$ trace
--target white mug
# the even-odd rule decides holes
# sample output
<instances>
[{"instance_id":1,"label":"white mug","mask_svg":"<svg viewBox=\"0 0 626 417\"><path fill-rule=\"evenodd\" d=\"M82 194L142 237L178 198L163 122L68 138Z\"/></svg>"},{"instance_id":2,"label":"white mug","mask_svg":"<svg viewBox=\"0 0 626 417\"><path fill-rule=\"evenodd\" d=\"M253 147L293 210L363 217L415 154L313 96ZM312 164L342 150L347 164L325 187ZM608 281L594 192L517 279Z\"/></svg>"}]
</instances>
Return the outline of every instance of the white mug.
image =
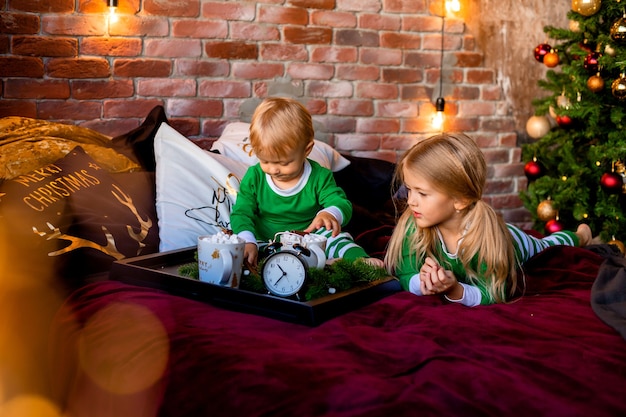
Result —
<instances>
[{"instance_id":1,"label":"white mug","mask_svg":"<svg viewBox=\"0 0 626 417\"><path fill-rule=\"evenodd\" d=\"M198 237L198 257L199 277L200 281L238 289L242 275L245 245L245 241L235 235L228 235L221 232L214 235L202 235Z\"/></svg>"}]
</instances>

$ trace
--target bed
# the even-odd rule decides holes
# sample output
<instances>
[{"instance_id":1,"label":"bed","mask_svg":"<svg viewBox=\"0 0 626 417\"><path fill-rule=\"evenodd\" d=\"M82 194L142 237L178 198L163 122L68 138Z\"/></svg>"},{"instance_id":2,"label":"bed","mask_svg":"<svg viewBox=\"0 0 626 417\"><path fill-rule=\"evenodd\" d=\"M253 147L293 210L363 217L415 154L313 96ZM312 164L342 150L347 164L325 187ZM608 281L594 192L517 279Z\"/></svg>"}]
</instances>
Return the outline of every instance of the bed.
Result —
<instances>
[{"instance_id":1,"label":"bed","mask_svg":"<svg viewBox=\"0 0 626 417\"><path fill-rule=\"evenodd\" d=\"M28 349L36 365L22 367L43 377L28 392L39 392L59 414L77 416L412 416L416 415L475 416L529 415L538 416L626 416L626 285L624 256L611 245L596 245L588 248L552 247L533 258L524 268L525 293L511 303L470 308L444 302L437 297L418 297L399 290L317 324L306 325L230 309L167 291L108 278L108 271L114 262L164 250L159 229L164 208L149 204L159 198L159 171L164 149L153 147L156 127L166 123L162 109L151 113L141 127L104 145L130 159L122 165L112 164L107 170L116 200L128 210L104 226L115 243L115 251L102 252L107 240L98 241L94 234L104 234L100 223L96 231L89 227L98 214L79 215L76 208L91 207L92 194L86 201L65 201L64 215L53 220L60 229L56 234L33 233L35 241L49 245L61 234L100 245L73 250L73 257L54 264L52 276L36 278L48 288L62 280L64 285L55 288L56 301L43 308L36 339L44 347ZM382 253L390 230L383 197L372 206L350 187L364 186L375 194L388 186L389 165L352 158L349 170L338 169L337 176L357 201L354 230L357 240L373 253ZM38 258L17 268L22 276L32 276ZM24 252L26 243L7 246L8 256ZM4 206L14 200L5 180ZM0 205L3 220L16 212ZM213 219L227 220L217 209L210 212ZM368 171L375 180L364 185ZM2 231L18 228L14 221ZM5 398L11 398L11 390L5 389ZM219 199L227 210L228 199ZM67 247L67 240L55 243Z\"/></svg>"}]
</instances>

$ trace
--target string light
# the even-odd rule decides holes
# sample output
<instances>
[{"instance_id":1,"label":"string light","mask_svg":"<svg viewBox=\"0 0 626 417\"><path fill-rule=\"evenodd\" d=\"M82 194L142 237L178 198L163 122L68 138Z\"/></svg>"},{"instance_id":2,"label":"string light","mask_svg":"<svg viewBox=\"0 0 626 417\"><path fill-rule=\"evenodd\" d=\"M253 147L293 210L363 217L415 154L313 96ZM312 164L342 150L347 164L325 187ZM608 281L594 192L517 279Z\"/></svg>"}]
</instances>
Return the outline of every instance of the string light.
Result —
<instances>
[{"instance_id":1,"label":"string light","mask_svg":"<svg viewBox=\"0 0 626 417\"><path fill-rule=\"evenodd\" d=\"M461 8L460 1L458 0L446 0L445 5L446 3L446 10L450 13L457 13L459 12Z\"/></svg>"}]
</instances>

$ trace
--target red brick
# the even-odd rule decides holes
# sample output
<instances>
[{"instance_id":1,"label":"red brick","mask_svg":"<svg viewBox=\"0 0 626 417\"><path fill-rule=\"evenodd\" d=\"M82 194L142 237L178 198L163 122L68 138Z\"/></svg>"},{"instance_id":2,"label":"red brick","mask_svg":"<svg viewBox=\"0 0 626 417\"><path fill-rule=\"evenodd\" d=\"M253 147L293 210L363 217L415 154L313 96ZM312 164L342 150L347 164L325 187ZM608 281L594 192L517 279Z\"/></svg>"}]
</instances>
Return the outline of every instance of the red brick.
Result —
<instances>
[{"instance_id":1,"label":"red brick","mask_svg":"<svg viewBox=\"0 0 626 417\"><path fill-rule=\"evenodd\" d=\"M358 52L356 48L352 47L319 46L321 47L314 47L311 52L311 62L328 62L343 63L356 62L358 58Z\"/></svg>"},{"instance_id":2,"label":"red brick","mask_svg":"<svg viewBox=\"0 0 626 417\"><path fill-rule=\"evenodd\" d=\"M400 98L405 101L424 100L430 100L433 95L434 88L431 86L410 84L401 86Z\"/></svg>"},{"instance_id":3,"label":"red brick","mask_svg":"<svg viewBox=\"0 0 626 417\"><path fill-rule=\"evenodd\" d=\"M376 113L377 114L382 117L410 118L417 117L417 108L416 104L411 102L402 101L400 102L383 102L377 104Z\"/></svg>"},{"instance_id":4,"label":"red brick","mask_svg":"<svg viewBox=\"0 0 626 417\"><path fill-rule=\"evenodd\" d=\"M322 99L318 100L314 99L308 99L306 103L306 107L309 112L313 115L322 115L327 113L327 107L326 100Z\"/></svg>"},{"instance_id":5,"label":"red brick","mask_svg":"<svg viewBox=\"0 0 626 417\"><path fill-rule=\"evenodd\" d=\"M243 39L249 41L273 41L271 40L279 41L281 36L279 30L276 26L268 25L260 25L256 23L242 22L232 22L230 25L230 35L232 39Z\"/></svg>"},{"instance_id":6,"label":"red brick","mask_svg":"<svg viewBox=\"0 0 626 417\"><path fill-rule=\"evenodd\" d=\"M340 3L340 9L345 10L359 12L357 11L366 12L381 12L381 0L342 0Z\"/></svg>"},{"instance_id":7,"label":"red brick","mask_svg":"<svg viewBox=\"0 0 626 417\"><path fill-rule=\"evenodd\" d=\"M39 31L40 21L38 16L18 13L12 13L0 12L0 33L7 34L37 34Z\"/></svg>"},{"instance_id":8,"label":"red brick","mask_svg":"<svg viewBox=\"0 0 626 417\"><path fill-rule=\"evenodd\" d=\"M105 100L104 103L103 114L105 118L118 118L137 117L144 118L155 106L164 105L163 101L156 99L121 99L119 100Z\"/></svg>"},{"instance_id":9,"label":"red brick","mask_svg":"<svg viewBox=\"0 0 626 417\"><path fill-rule=\"evenodd\" d=\"M284 66L281 64L263 63L253 62L249 63L241 62L235 62L232 66L232 75L238 78L249 79L273 79L284 75Z\"/></svg>"},{"instance_id":10,"label":"red brick","mask_svg":"<svg viewBox=\"0 0 626 417\"><path fill-rule=\"evenodd\" d=\"M222 77L228 75L230 67L227 61L203 61L192 59L177 59L175 62L175 75L182 75L200 77Z\"/></svg>"},{"instance_id":11,"label":"red brick","mask_svg":"<svg viewBox=\"0 0 626 417\"><path fill-rule=\"evenodd\" d=\"M187 97L196 95L196 81L192 79L158 79L143 79L137 80L137 94L141 96L172 97Z\"/></svg>"},{"instance_id":12,"label":"red brick","mask_svg":"<svg viewBox=\"0 0 626 417\"><path fill-rule=\"evenodd\" d=\"M432 34L423 36L422 48L425 50L435 50L440 51L442 47L441 42L441 34ZM460 50L462 47L462 38L457 36L451 36L446 34L444 37L444 41L443 50Z\"/></svg>"},{"instance_id":13,"label":"red brick","mask_svg":"<svg viewBox=\"0 0 626 417\"><path fill-rule=\"evenodd\" d=\"M396 16L375 14L364 14L359 17L359 28L364 29L378 30L399 31L403 20L400 16Z\"/></svg>"},{"instance_id":14,"label":"red brick","mask_svg":"<svg viewBox=\"0 0 626 417\"><path fill-rule=\"evenodd\" d=\"M377 34L370 31L366 31L355 29L341 29L336 31L335 38L335 44L338 45L367 46L371 47L375 47L379 46L379 38Z\"/></svg>"},{"instance_id":15,"label":"red brick","mask_svg":"<svg viewBox=\"0 0 626 417\"><path fill-rule=\"evenodd\" d=\"M455 118L450 118L450 120L446 122L447 130L468 132L473 132L478 130L480 126L479 118L471 118L453 117Z\"/></svg>"},{"instance_id":16,"label":"red brick","mask_svg":"<svg viewBox=\"0 0 626 417\"><path fill-rule=\"evenodd\" d=\"M288 0L287 4L298 7L314 9L331 9L335 8L336 0Z\"/></svg>"},{"instance_id":17,"label":"red brick","mask_svg":"<svg viewBox=\"0 0 626 417\"><path fill-rule=\"evenodd\" d=\"M231 98L245 98L251 96L251 84L247 82L229 81L205 80L207 81L201 81L198 90L198 95L202 97Z\"/></svg>"},{"instance_id":18,"label":"red brick","mask_svg":"<svg viewBox=\"0 0 626 417\"><path fill-rule=\"evenodd\" d=\"M35 101L16 100L2 99L0 102L0 117L17 116L33 118L37 118L37 106Z\"/></svg>"},{"instance_id":19,"label":"red brick","mask_svg":"<svg viewBox=\"0 0 626 417\"><path fill-rule=\"evenodd\" d=\"M452 95L454 99L459 100L477 100L480 96L480 89L477 87L473 87L455 86L454 90Z\"/></svg>"},{"instance_id":20,"label":"red brick","mask_svg":"<svg viewBox=\"0 0 626 417\"><path fill-rule=\"evenodd\" d=\"M483 54L479 53L471 52L455 52L456 62L456 67L478 67L483 65L484 58Z\"/></svg>"},{"instance_id":21,"label":"red brick","mask_svg":"<svg viewBox=\"0 0 626 417\"><path fill-rule=\"evenodd\" d=\"M370 48L361 48L360 52L361 54L360 61L365 64L372 64L384 66L396 66L402 64L402 56L403 54L401 50L394 49Z\"/></svg>"},{"instance_id":22,"label":"red brick","mask_svg":"<svg viewBox=\"0 0 626 417\"><path fill-rule=\"evenodd\" d=\"M207 119L203 120L202 124L201 133L206 137L211 137L216 138L220 137L227 124L231 123L232 121L227 120L221 119Z\"/></svg>"},{"instance_id":23,"label":"red brick","mask_svg":"<svg viewBox=\"0 0 626 417\"><path fill-rule=\"evenodd\" d=\"M132 97L135 92L133 82L129 80L110 80L104 81L78 80L74 80L71 84L72 98L79 100L91 100L111 98L119 98Z\"/></svg>"},{"instance_id":24,"label":"red brick","mask_svg":"<svg viewBox=\"0 0 626 417\"><path fill-rule=\"evenodd\" d=\"M356 132L361 133L395 133L399 132L400 124L399 119L390 119L368 118L357 119L357 125Z\"/></svg>"},{"instance_id":25,"label":"red brick","mask_svg":"<svg viewBox=\"0 0 626 417\"><path fill-rule=\"evenodd\" d=\"M357 25L357 17L352 13L347 12L327 11L323 11L314 11L311 15L311 23L315 25L339 28L355 28Z\"/></svg>"},{"instance_id":26,"label":"red brick","mask_svg":"<svg viewBox=\"0 0 626 417\"><path fill-rule=\"evenodd\" d=\"M151 15L174 17L192 17L199 16L200 12L200 0L173 1L171 0L143 0L143 10L146 14Z\"/></svg>"},{"instance_id":27,"label":"red brick","mask_svg":"<svg viewBox=\"0 0 626 417\"><path fill-rule=\"evenodd\" d=\"M435 67L438 71L441 64L441 56L439 52L424 52L420 51L418 52L406 52L405 57L405 64L409 66L420 68L424 68Z\"/></svg>"},{"instance_id":28,"label":"red brick","mask_svg":"<svg viewBox=\"0 0 626 417\"><path fill-rule=\"evenodd\" d=\"M328 132L332 132L336 134L343 133L349 133L354 132L356 126L356 122L354 118L350 118L334 116L323 116L316 118L316 122L317 121L323 124Z\"/></svg>"},{"instance_id":29,"label":"red brick","mask_svg":"<svg viewBox=\"0 0 626 417\"><path fill-rule=\"evenodd\" d=\"M144 41L144 56L165 57L200 57L202 54L202 45L200 40L196 39L148 39Z\"/></svg>"},{"instance_id":30,"label":"red brick","mask_svg":"<svg viewBox=\"0 0 626 417\"><path fill-rule=\"evenodd\" d=\"M399 68L383 68L382 73L382 79L384 82L407 83L413 83L420 82L422 79L421 72L417 71L413 69Z\"/></svg>"},{"instance_id":31,"label":"red brick","mask_svg":"<svg viewBox=\"0 0 626 417\"><path fill-rule=\"evenodd\" d=\"M181 20L174 20L172 23L172 35L176 37L204 38L208 39L225 38L228 36L228 26L225 21L211 20L187 19L183 19Z\"/></svg>"},{"instance_id":32,"label":"red brick","mask_svg":"<svg viewBox=\"0 0 626 417\"><path fill-rule=\"evenodd\" d=\"M299 44L330 44L332 39L332 30L329 28L301 27L293 26L287 26L283 29L284 33L284 38L285 42Z\"/></svg>"},{"instance_id":33,"label":"red brick","mask_svg":"<svg viewBox=\"0 0 626 417\"><path fill-rule=\"evenodd\" d=\"M346 81L340 82L316 81L307 82L307 89L306 94L307 96L328 98L332 97L336 98L341 97L347 98L353 96L353 87L351 83Z\"/></svg>"},{"instance_id":34,"label":"red brick","mask_svg":"<svg viewBox=\"0 0 626 417\"><path fill-rule=\"evenodd\" d=\"M501 100L502 98L502 87L498 85L486 86L482 85L484 86L481 86L481 99L484 100Z\"/></svg>"},{"instance_id":35,"label":"red brick","mask_svg":"<svg viewBox=\"0 0 626 417\"><path fill-rule=\"evenodd\" d=\"M490 116L495 115L496 108L494 102L465 101L459 101L459 111L460 115L465 116Z\"/></svg>"},{"instance_id":36,"label":"red brick","mask_svg":"<svg viewBox=\"0 0 626 417\"><path fill-rule=\"evenodd\" d=\"M171 99L167 101L166 110L166 114L173 117L179 116L188 117L220 117L223 113L223 105L222 100L194 99Z\"/></svg>"},{"instance_id":37,"label":"red brick","mask_svg":"<svg viewBox=\"0 0 626 417\"><path fill-rule=\"evenodd\" d=\"M363 82L357 84L356 92L356 96L360 98L384 99L391 100L398 98L398 86L395 84L371 83L361 83Z\"/></svg>"},{"instance_id":38,"label":"red brick","mask_svg":"<svg viewBox=\"0 0 626 417\"><path fill-rule=\"evenodd\" d=\"M46 64L46 74L51 77L56 78L104 78L110 76L110 67L107 59L97 58L53 58Z\"/></svg>"},{"instance_id":39,"label":"red brick","mask_svg":"<svg viewBox=\"0 0 626 417\"><path fill-rule=\"evenodd\" d=\"M442 19L440 17L423 15L409 15L407 16L403 16L401 30L405 31L418 32L441 32Z\"/></svg>"},{"instance_id":40,"label":"red brick","mask_svg":"<svg viewBox=\"0 0 626 417\"><path fill-rule=\"evenodd\" d=\"M141 55L142 49L142 43L141 39L135 38L118 38L102 37L104 38L87 37L82 41L80 50L83 55L116 56L137 56Z\"/></svg>"},{"instance_id":41,"label":"red brick","mask_svg":"<svg viewBox=\"0 0 626 417\"><path fill-rule=\"evenodd\" d=\"M9 53L10 45L10 39L8 36L4 36L0 35L0 54L5 54Z\"/></svg>"},{"instance_id":42,"label":"red brick","mask_svg":"<svg viewBox=\"0 0 626 417\"><path fill-rule=\"evenodd\" d=\"M196 118L168 118L169 125L173 127L177 131L181 134L186 137L195 136L200 133L200 121Z\"/></svg>"},{"instance_id":43,"label":"red brick","mask_svg":"<svg viewBox=\"0 0 626 417\"><path fill-rule=\"evenodd\" d=\"M305 9L297 7L273 6L266 6L260 5L257 20L262 23L272 23L284 25L290 24L295 25L306 25L308 22L308 14Z\"/></svg>"},{"instance_id":44,"label":"red brick","mask_svg":"<svg viewBox=\"0 0 626 417\"><path fill-rule=\"evenodd\" d=\"M504 118L495 118L487 120L484 120L481 124L482 129L489 131L499 132L506 131L511 131L515 129L515 125L514 120L509 117Z\"/></svg>"},{"instance_id":45,"label":"red brick","mask_svg":"<svg viewBox=\"0 0 626 417\"><path fill-rule=\"evenodd\" d=\"M202 16L205 18L211 18L229 20L250 21L254 20L256 13L256 2L242 3L244 2L208 2L202 4Z\"/></svg>"},{"instance_id":46,"label":"red brick","mask_svg":"<svg viewBox=\"0 0 626 417\"><path fill-rule=\"evenodd\" d=\"M226 59L256 59L258 55L258 44L248 43L241 41L236 42L230 41L218 41L216 42L208 42L205 46L205 51L208 57Z\"/></svg>"},{"instance_id":47,"label":"red brick","mask_svg":"<svg viewBox=\"0 0 626 417\"><path fill-rule=\"evenodd\" d=\"M52 1L30 0L23 0L15 1L9 1L9 8L12 10L18 10L33 13L68 13L73 11L75 2L74 0L56 0Z\"/></svg>"},{"instance_id":48,"label":"red brick","mask_svg":"<svg viewBox=\"0 0 626 417\"><path fill-rule=\"evenodd\" d=\"M169 22L165 19L158 17L132 16L125 15L119 15L117 23L109 26L109 34L112 36L130 36L135 37L140 36L150 36L154 37L167 36L169 33Z\"/></svg>"},{"instance_id":49,"label":"red brick","mask_svg":"<svg viewBox=\"0 0 626 417\"><path fill-rule=\"evenodd\" d=\"M308 53L306 47L303 45L288 44L280 43L276 44L270 43L261 43L260 57L264 60L269 61L306 61L308 57Z\"/></svg>"},{"instance_id":50,"label":"red brick","mask_svg":"<svg viewBox=\"0 0 626 417\"><path fill-rule=\"evenodd\" d=\"M114 62L113 72L115 76L126 77L169 77L172 70L172 63L168 60L146 59L116 59Z\"/></svg>"},{"instance_id":51,"label":"red brick","mask_svg":"<svg viewBox=\"0 0 626 417\"><path fill-rule=\"evenodd\" d=\"M71 100L51 100L49 101L40 101L38 104L37 118L48 120L63 120L87 120L96 119L101 117L102 107L101 102L97 101Z\"/></svg>"},{"instance_id":52,"label":"red brick","mask_svg":"<svg viewBox=\"0 0 626 417\"><path fill-rule=\"evenodd\" d=\"M327 80L333 77L334 73L334 68L332 65L297 63L291 63L288 67L287 72L292 78L296 79L311 80L318 79Z\"/></svg>"},{"instance_id":53,"label":"red brick","mask_svg":"<svg viewBox=\"0 0 626 417\"><path fill-rule=\"evenodd\" d=\"M70 87L68 81L54 80L20 79L8 79L5 84L4 89L4 98L37 99L65 99L70 97Z\"/></svg>"},{"instance_id":54,"label":"red brick","mask_svg":"<svg viewBox=\"0 0 626 417\"><path fill-rule=\"evenodd\" d=\"M470 83L477 84L493 84L495 81L495 71L491 69L469 69L466 73L466 81Z\"/></svg>"},{"instance_id":55,"label":"red brick","mask_svg":"<svg viewBox=\"0 0 626 417\"><path fill-rule=\"evenodd\" d=\"M49 34L58 35L95 36L100 36L105 35L107 15L44 15L42 19L42 31Z\"/></svg>"},{"instance_id":56,"label":"red brick","mask_svg":"<svg viewBox=\"0 0 626 417\"><path fill-rule=\"evenodd\" d=\"M415 137L412 135L400 134L395 135L383 135L381 142L381 149L400 151L402 153L410 148L415 142ZM400 155L396 154L396 158ZM398 162L393 160L392 160L392 162Z\"/></svg>"},{"instance_id":57,"label":"red brick","mask_svg":"<svg viewBox=\"0 0 626 417\"><path fill-rule=\"evenodd\" d=\"M362 151L367 150L378 150L380 147L380 135L356 134L339 134L335 136L336 143L335 144L337 150L342 151L353 151L358 150Z\"/></svg>"},{"instance_id":58,"label":"red brick","mask_svg":"<svg viewBox=\"0 0 626 417\"><path fill-rule=\"evenodd\" d=\"M337 67L336 72L338 78L346 80L376 80L380 78L380 69L375 66L353 65L343 65Z\"/></svg>"},{"instance_id":59,"label":"red brick","mask_svg":"<svg viewBox=\"0 0 626 417\"><path fill-rule=\"evenodd\" d=\"M45 56L50 57L70 57L77 56L78 52L78 40L75 38L53 38L29 36L14 36L12 42L12 52L17 55Z\"/></svg>"},{"instance_id":60,"label":"red brick","mask_svg":"<svg viewBox=\"0 0 626 417\"><path fill-rule=\"evenodd\" d=\"M17 77L40 78L44 76L44 67L42 59L31 57L0 57L0 77Z\"/></svg>"},{"instance_id":61,"label":"red brick","mask_svg":"<svg viewBox=\"0 0 626 417\"><path fill-rule=\"evenodd\" d=\"M388 32L383 32L380 37L380 46L389 48L410 49L420 49L422 45L422 36L415 34L406 33Z\"/></svg>"},{"instance_id":62,"label":"red brick","mask_svg":"<svg viewBox=\"0 0 626 417\"><path fill-rule=\"evenodd\" d=\"M373 103L369 100L355 100L333 99L329 101L329 114L352 116L369 116L373 115Z\"/></svg>"},{"instance_id":63,"label":"red brick","mask_svg":"<svg viewBox=\"0 0 626 417\"><path fill-rule=\"evenodd\" d=\"M414 12L415 14L422 13L427 11L426 0L413 0L409 1L405 0L382 0L384 12L405 13L409 14Z\"/></svg>"}]
</instances>

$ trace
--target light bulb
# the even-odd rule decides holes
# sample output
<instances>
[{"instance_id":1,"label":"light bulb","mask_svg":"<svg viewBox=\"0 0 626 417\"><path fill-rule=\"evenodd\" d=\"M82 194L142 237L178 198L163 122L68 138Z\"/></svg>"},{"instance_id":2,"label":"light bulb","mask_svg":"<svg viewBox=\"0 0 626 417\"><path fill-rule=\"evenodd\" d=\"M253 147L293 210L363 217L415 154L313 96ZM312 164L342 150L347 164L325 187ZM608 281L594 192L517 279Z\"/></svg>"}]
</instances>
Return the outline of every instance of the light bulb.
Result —
<instances>
[{"instance_id":1,"label":"light bulb","mask_svg":"<svg viewBox=\"0 0 626 417\"><path fill-rule=\"evenodd\" d=\"M461 8L460 1L458 0L446 0L446 10L450 13L455 13L459 12Z\"/></svg>"},{"instance_id":2,"label":"light bulb","mask_svg":"<svg viewBox=\"0 0 626 417\"><path fill-rule=\"evenodd\" d=\"M116 11L118 4L118 0L108 0L109 14L109 24L118 22L118 14L117 16Z\"/></svg>"},{"instance_id":3,"label":"light bulb","mask_svg":"<svg viewBox=\"0 0 626 417\"><path fill-rule=\"evenodd\" d=\"M445 101L442 97L438 97L436 101L436 111L432 119L432 127L437 130L442 130L444 123L445 116L444 112L445 106Z\"/></svg>"}]
</instances>

